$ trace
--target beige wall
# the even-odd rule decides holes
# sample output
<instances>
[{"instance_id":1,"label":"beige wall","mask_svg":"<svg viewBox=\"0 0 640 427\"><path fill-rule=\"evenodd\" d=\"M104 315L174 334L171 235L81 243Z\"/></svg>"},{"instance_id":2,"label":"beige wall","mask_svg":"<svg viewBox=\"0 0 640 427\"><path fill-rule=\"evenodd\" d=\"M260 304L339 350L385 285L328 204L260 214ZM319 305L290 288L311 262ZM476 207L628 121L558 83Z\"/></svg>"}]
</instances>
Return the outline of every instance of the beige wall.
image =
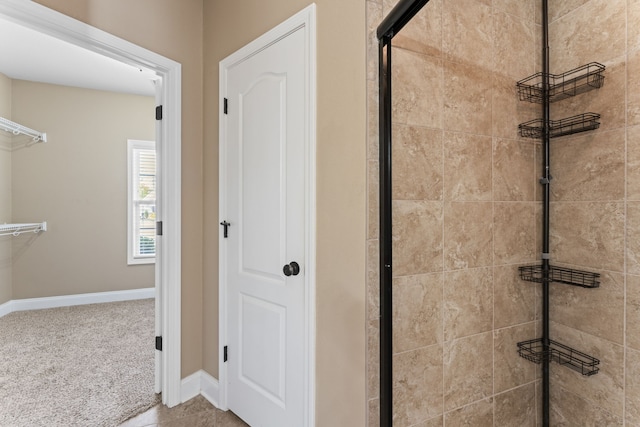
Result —
<instances>
[{"instance_id":1,"label":"beige wall","mask_svg":"<svg viewBox=\"0 0 640 427\"><path fill-rule=\"evenodd\" d=\"M14 222L48 222L48 231L36 236L26 234L13 238L13 299L44 297L85 293L149 288L154 286L154 265L127 266L127 139L155 140L154 98L14 80L12 90L12 116L14 121L47 133L48 142L40 144L17 145L12 154L12 207Z\"/></svg>"},{"instance_id":2,"label":"beige wall","mask_svg":"<svg viewBox=\"0 0 640 427\"><path fill-rule=\"evenodd\" d=\"M364 325L365 153L365 70L364 3L329 0L318 0L317 5L318 51L318 135L317 146L318 190L317 201L318 233L317 265L317 426L364 426L365 402L364 364L365 346ZM205 0L205 118L205 218L205 243L204 298L206 308L204 322L204 368L213 374L217 375L217 232L217 208L218 62L309 4L303 0L280 0L267 2L254 0L223 2Z\"/></svg>"},{"instance_id":3,"label":"beige wall","mask_svg":"<svg viewBox=\"0 0 640 427\"><path fill-rule=\"evenodd\" d=\"M126 0L86 0L70 2L65 0L37 0L42 4L181 63L183 80L182 91L182 260L182 377L186 376L202 368L202 245L203 190L202 169L202 144L203 98L202 94L203 76L202 57L203 53L202 0L140 0L133 2Z\"/></svg>"},{"instance_id":4,"label":"beige wall","mask_svg":"<svg viewBox=\"0 0 640 427\"><path fill-rule=\"evenodd\" d=\"M0 224L8 223L12 223L11 212L11 134L7 132L0 130ZM12 299L12 295L11 286L12 282L11 269L11 237L7 236L0 236L0 305ZM11 79L0 73L0 117L11 119Z\"/></svg>"}]
</instances>

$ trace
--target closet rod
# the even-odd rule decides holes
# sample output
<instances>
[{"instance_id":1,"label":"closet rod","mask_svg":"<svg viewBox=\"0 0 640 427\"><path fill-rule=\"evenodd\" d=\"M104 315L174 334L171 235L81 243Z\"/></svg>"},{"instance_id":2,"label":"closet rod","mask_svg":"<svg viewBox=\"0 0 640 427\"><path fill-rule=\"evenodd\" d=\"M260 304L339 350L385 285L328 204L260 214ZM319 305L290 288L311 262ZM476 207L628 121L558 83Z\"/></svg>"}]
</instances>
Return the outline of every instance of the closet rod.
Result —
<instances>
[{"instance_id":1,"label":"closet rod","mask_svg":"<svg viewBox=\"0 0 640 427\"><path fill-rule=\"evenodd\" d=\"M39 132L28 127L24 126L2 117L0 117L0 128L15 135L23 134L28 136L32 138L36 142L46 142L47 138L46 133Z\"/></svg>"},{"instance_id":2,"label":"closet rod","mask_svg":"<svg viewBox=\"0 0 640 427\"><path fill-rule=\"evenodd\" d=\"M32 232L37 234L42 231L47 231L47 222L46 221L39 223L28 223L6 224L0 224L0 236L5 236L10 235L17 236L24 233Z\"/></svg>"}]
</instances>

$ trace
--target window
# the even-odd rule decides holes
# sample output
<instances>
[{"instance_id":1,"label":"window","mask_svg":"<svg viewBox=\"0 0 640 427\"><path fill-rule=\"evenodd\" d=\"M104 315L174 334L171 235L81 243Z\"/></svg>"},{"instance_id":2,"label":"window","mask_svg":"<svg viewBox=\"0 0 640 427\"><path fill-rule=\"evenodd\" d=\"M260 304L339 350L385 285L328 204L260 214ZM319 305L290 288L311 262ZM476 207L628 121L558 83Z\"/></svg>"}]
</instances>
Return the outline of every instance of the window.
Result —
<instances>
[{"instance_id":1,"label":"window","mask_svg":"<svg viewBox=\"0 0 640 427\"><path fill-rule=\"evenodd\" d=\"M155 262L156 216L156 154L154 141L128 140L128 264L146 264Z\"/></svg>"}]
</instances>

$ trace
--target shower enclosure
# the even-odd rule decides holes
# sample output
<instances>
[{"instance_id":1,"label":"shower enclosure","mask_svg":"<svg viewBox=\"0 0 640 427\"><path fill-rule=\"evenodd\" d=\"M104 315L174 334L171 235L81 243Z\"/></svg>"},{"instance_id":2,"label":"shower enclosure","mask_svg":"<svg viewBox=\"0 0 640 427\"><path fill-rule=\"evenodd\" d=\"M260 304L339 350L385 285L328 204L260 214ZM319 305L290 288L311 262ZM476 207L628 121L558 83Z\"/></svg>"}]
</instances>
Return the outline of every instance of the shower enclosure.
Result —
<instances>
[{"instance_id":1,"label":"shower enclosure","mask_svg":"<svg viewBox=\"0 0 640 427\"><path fill-rule=\"evenodd\" d=\"M369 188L370 214L368 238L369 289L369 425L393 426L632 425L640 423L640 294L640 268L635 255L640 252L640 146L640 80L633 71L640 69L640 2L587 0L573 6L560 1L461 0L375 1L367 1L371 48L369 52Z\"/></svg>"}]
</instances>

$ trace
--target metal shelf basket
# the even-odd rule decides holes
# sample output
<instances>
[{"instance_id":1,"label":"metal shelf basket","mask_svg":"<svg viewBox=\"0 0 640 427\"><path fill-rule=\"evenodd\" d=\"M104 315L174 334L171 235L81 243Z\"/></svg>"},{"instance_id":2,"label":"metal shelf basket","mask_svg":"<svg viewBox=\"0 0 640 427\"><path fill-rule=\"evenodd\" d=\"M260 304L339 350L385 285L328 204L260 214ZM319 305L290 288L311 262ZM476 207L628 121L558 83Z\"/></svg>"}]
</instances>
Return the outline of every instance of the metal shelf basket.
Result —
<instances>
[{"instance_id":1,"label":"metal shelf basket","mask_svg":"<svg viewBox=\"0 0 640 427\"><path fill-rule=\"evenodd\" d=\"M596 62L591 62L561 74L548 74L549 82L549 101L552 102L561 100L594 89L602 87L604 80L604 74L605 66ZM544 74L540 72L517 82L519 99L523 101L527 101L535 103L543 103L543 87Z\"/></svg>"},{"instance_id":2,"label":"metal shelf basket","mask_svg":"<svg viewBox=\"0 0 640 427\"><path fill-rule=\"evenodd\" d=\"M537 364L542 363L546 358L550 361L554 361L563 366L565 366L585 376L589 376L597 374L599 370L598 365L600 364L600 360L553 340L549 340L549 347L545 350L541 337L536 339L530 340L517 343L519 356Z\"/></svg>"}]
</instances>

